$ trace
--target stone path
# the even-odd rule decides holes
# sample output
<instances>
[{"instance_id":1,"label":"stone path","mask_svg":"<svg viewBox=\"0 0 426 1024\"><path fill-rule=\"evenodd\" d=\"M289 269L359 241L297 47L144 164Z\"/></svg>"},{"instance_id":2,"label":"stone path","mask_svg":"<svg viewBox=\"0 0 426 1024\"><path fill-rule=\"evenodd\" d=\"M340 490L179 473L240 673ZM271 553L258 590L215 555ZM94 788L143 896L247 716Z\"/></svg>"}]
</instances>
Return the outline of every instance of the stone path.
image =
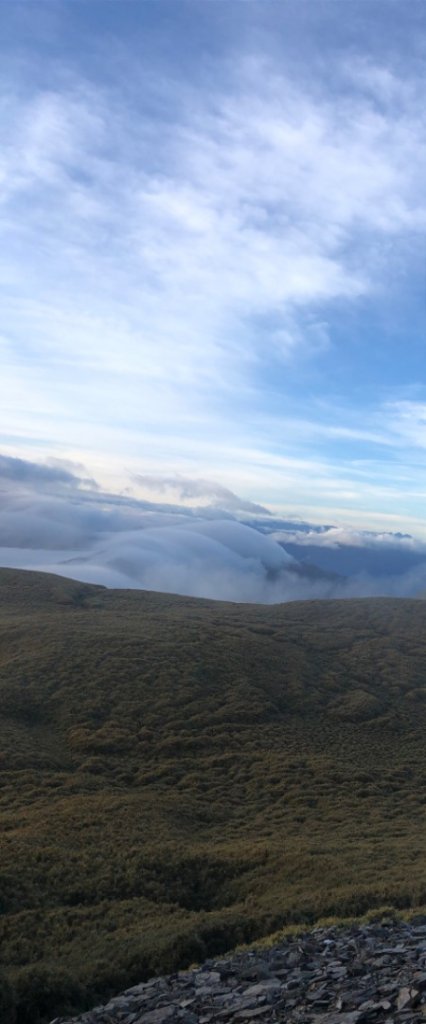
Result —
<instances>
[{"instance_id":1,"label":"stone path","mask_svg":"<svg viewBox=\"0 0 426 1024\"><path fill-rule=\"evenodd\" d=\"M153 979L129 989L106 1004L74 1018L56 1018L52 1024L168 1024L241 1024L282 1022L286 1024L358 1024L380 1022L391 1024L426 1024L426 917L418 917L408 924L398 922L339 928L319 928L301 936L287 938L271 949L246 952L217 960L209 960L199 968Z\"/></svg>"}]
</instances>

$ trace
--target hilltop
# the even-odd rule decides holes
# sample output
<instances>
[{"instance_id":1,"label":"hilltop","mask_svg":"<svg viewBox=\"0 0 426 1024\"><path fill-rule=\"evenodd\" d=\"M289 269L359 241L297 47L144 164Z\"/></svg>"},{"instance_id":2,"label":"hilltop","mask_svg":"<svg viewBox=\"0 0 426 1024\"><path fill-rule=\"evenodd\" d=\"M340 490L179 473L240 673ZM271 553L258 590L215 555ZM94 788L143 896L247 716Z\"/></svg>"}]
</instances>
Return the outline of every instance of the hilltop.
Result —
<instances>
[{"instance_id":1,"label":"hilltop","mask_svg":"<svg viewBox=\"0 0 426 1024\"><path fill-rule=\"evenodd\" d=\"M109 590L39 573L0 569L0 799L2 838L0 886L2 964L18 993L20 1024L76 1009L156 973L165 973L230 949L291 922L311 923L328 914L339 918L380 906L415 907L425 902L426 700L426 603L420 600L382 599L306 602L272 606L238 605L145 592Z\"/></svg>"}]
</instances>

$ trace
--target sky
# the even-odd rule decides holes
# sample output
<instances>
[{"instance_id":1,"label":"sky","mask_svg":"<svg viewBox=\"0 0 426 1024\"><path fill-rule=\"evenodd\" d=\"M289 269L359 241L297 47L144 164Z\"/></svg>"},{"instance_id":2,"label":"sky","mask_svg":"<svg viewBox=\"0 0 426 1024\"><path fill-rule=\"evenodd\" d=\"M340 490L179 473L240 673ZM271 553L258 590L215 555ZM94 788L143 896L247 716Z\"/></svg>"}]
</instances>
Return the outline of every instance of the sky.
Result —
<instances>
[{"instance_id":1,"label":"sky","mask_svg":"<svg viewBox=\"0 0 426 1024\"><path fill-rule=\"evenodd\" d=\"M0 451L4 457L46 472L70 473L79 488L126 500L192 507L221 493L228 514L244 515L244 504L296 520L387 536L400 532L426 542L426 264L426 7L422 0L169 0L7 0L0 5Z\"/></svg>"}]
</instances>

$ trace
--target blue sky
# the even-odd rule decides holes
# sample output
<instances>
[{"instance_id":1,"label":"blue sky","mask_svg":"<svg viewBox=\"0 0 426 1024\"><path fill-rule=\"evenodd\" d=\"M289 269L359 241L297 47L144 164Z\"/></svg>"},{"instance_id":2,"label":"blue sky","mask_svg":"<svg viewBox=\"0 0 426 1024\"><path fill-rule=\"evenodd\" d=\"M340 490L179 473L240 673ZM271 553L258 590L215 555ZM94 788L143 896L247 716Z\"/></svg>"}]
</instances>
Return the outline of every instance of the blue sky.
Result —
<instances>
[{"instance_id":1,"label":"blue sky","mask_svg":"<svg viewBox=\"0 0 426 1024\"><path fill-rule=\"evenodd\" d=\"M21 0L0 5L1 145L0 149L1 451L8 456L80 467L107 490L148 499L173 497L173 477L210 480L281 513L378 529L403 529L425 537L426 462L425 257L426 203L426 7L415 0L306 2L82 0Z\"/></svg>"}]
</instances>

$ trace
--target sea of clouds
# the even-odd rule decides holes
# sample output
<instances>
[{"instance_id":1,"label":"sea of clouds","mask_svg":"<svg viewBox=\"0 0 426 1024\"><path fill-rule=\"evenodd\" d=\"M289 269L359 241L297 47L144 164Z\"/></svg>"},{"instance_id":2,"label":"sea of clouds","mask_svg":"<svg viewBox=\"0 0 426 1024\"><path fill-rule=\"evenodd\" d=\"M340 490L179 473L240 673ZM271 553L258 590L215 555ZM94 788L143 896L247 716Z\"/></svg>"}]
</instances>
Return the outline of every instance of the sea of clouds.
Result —
<instances>
[{"instance_id":1,"label":"sea of clouds","mask_svg":"<svg viewBox=\"0 0 426 1024\"><path fill-rule=\"evenodd\" d=\"M139 477L134 483L166 493L173 485L183 504L149 502L125 495L106 494L80 468L52 460L46 465L0 455L0 565L52 572L87 582L122 588L138 588L225 600L270 603L300 599L381 595L415 596L426 589L426 545L406 534L378 533L278 519L264 507L242 499L219 484L200 479ZM184 501L197 502L189 507Z\"/></svg>"}]
</instances>

